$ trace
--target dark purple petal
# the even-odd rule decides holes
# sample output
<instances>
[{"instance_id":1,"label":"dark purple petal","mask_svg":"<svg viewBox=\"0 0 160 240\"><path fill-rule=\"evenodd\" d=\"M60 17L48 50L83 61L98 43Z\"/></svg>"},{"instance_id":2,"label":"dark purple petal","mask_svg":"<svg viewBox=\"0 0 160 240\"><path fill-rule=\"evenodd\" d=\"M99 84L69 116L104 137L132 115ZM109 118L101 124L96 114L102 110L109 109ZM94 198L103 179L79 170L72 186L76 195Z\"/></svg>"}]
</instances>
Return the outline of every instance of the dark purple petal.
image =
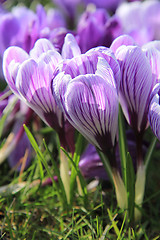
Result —
<instances>
[{"instance_id":1,"label":"dark purple petal","mask_svg":"<svg viewBox=\"0 0 160 240\"><path fill-rule=\"evenodd\" d=\"M107 174L104 167L102 162L97 152L95 147L93 145L89 144L85 151L82 155L79 164L79 168L83 176L88 179L93 178L98 178L108 180Z\"/></svg>"}]
</instances>

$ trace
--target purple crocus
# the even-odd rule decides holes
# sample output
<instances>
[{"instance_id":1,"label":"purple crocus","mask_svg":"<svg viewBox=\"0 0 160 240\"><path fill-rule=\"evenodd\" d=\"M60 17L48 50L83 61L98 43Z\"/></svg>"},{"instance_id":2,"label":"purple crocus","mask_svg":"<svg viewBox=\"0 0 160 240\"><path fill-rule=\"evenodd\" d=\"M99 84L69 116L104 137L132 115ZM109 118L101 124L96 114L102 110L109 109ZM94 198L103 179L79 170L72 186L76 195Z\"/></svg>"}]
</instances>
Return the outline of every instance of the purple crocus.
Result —
<instances>
[{"instance_id":1,"label":"purple crocus","mask_svg":"<svg viewBox=\"0 0 160 240\"><path fill-rule=\"evenodd\" d=\"M157 0L153 0L155 1L145 1L139 2L141 1L136 1L129 3L126 2L122 4L117 8L116 13L116 14L119 18L122 24L123 28L125 34L128 34L133 37L136 43L141 46L149 41L156 40L160 39L160 30L159 32L160 26L160 2Z\"/></svg>"},{"instance_id":2,"label":"purple crocus","mask_svg":"<svg viewBox=\"0 0 160 240\"><path fill-rule=\"evenodd\" d=\"M67 143L64 132L67 132L66 137L71 139L68 143L70 146L70 150L73 152L74 145L73 140L73 133L74 131L70 124L65 120L65 117L62 112L57 105L51 92L51 88L50 87L54 72L57 65L62 59L61 55L57 52L49 40L45 39L39 39L36 43L33 49L28 54L22 49L18 47L11 47L6 50L4 54L3 65L4 74L7 82L13 92L23 101L37 113L46 124L53 128L58 132L62 146L67 148Z\"/></svg>"},{"instance_id":3,"label":"purple crocus","mask_svg":"<svg viewBox=\"0 0 160 240\"><path fill-rule=\"evenodd\" d=\"M132 45L132 39L125 35L116 39L113 43L111 47L115 53L115 55L119 63L121 70L121 77L119 94L119 98L122 109L127 121L134 131L135 132L137 148L137 168L143 165L142 147L142 143L143 137L145 131L149 125L148 118L149 105L150 101L150 96L155 83L159 81L159 72L157 64L157 59L159 63L159 54L158 49L155 48L153 43L145 45L141 48L135 45ZM120 46L121 42L124 44Z\"/></svg>"},{"instance_id":4,"label":"purple crocus","mask_svg":"<svg viewBox=\"0 0 160 240\"><path fill-rule=\"evenodd\" d=\"M116 49L114 44L110 47L114 49L115 55L120 65L121 71L121 76L119 96L120 102L125 116L128 122L135 131L139 133L143 133L148 126L148 121L147 117L148 113L148 108L150 95L154 84L153 78L152 71L149 61L145 54L140 47L131 45L131 41L125 35L123 45ZM115 40L118 47L118 40L122 43L122 37ZM127 39L127 43L125 46L125 39Z\"/></svg>"},{"instance_id":5,"label":"purple crocus","mask_svg":"<svg viewBox=\"0 0 160 240\"><path fill-rule=\"evenodd\" d=\"M119 36L122 32L121 26L117 17L115 16L110 17L106 10L104 9L96 9L93 5L91 9L91 7L86 9L86 10L81 16L79 20L79 22L77 26L77 41L81 49L82 53L84 53L88 50L94 47L100 46L104 46L109 47L114 39Z\"/></svg>"},{"instance_id":6,"label":"purple crocus","mask_svg":"<svg viewBox=\"0 0 160 240\"><path fill-rule=\"evenodd\" d=\"M114 145L117 132L118 108L118 102L117 87L119 84L119 66L111 50L105 48L96 48L91 50L84 54L65 61L57 68L53 79L52 90L57 102L71 124L90 142L101 150L105 152Z\"/></svg>"},{"instance_id":7,"label":"purple crocus","mask_svg":"<svg viewBox=\"0 0 160 240\"><path fill-rule=\"evenodd\" d=\"M14 168L19 171L20 171L22 167L22 169L26 169L29 165L31 161L31 150L32 150L30 141L29 140L26 133L22 130L22 133L18 140L17 139L17 134L19 131L19 129L22 129L22 122L18 121L15 123L12 133L16 136L12 139L17 142L16 143L14 146L14 147L13 151L9 154L8 159L9 166L12 168ZM24 158L24 162L21 162L21 160L25 155L26 153L26 158Z\"/></svg>"}]
</instances>

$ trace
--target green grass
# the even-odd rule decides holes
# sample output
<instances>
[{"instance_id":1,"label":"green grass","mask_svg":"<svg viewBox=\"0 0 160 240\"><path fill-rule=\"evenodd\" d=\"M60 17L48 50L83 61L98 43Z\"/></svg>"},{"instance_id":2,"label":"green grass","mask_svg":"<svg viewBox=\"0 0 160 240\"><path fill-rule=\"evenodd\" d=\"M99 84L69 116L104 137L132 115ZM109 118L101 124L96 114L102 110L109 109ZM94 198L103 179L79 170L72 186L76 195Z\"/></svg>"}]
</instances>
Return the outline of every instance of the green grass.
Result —
<instances>
[{"instance_id":1,"label":"green grass","mask_svg":"<svg viewBox=\"0 0 160 240\"><path fill-rule=\"evenodd\" d=\"M0 191L0 239L22 240L29 239L41 239L45 240L50 239L93 239L98 240L111 239L136 239L134 240L143 239L153 240L160 239L160 184L159 167L160 165L159 150L156 151L152 160L149 164L144 202L142 210L142 219L140 223L133 224L129 224L127 218L125 211L121 211L117 206L115 197L115 193L110 183L100 181L98 186L87 193L87 204L84 200L85 196L79 194L77 187L72 192L72 204L67 205L65 201L60 201L61 197L64 196L64 190L59 189L62 183L55 183L52 185L43 185L45 179L55 174L55 170L53 166L53 162L56 158L51 159L51 155L54 157L53 151L57 152L54 156L58 158L58 149L56 151L56 136L54 131L43 131L42 138L46 139L47 145L50 150L47 151L41 138L39 143L32 139L35 145L37 154L33 151L34 156L30 167L20 175L10 170L6 161L1 165L0 174L0 187L7 185L4 192ZM55 145L50 143L55 143Z\"/></svg>"}]
</instances>

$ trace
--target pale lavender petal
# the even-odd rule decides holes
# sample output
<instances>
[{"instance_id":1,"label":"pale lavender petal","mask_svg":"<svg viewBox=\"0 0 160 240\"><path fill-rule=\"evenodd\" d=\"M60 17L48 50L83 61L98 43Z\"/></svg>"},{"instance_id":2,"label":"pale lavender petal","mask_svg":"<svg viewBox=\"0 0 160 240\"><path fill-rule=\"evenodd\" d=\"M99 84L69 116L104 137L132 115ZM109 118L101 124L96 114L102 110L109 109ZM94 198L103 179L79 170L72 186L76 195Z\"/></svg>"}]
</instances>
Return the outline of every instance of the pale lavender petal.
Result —
<instances>
[{"instance_id":1,"label":"pale lavender petal","mask_svg":"<svg viewBox=\"0 0 160 240\"><path fill-rule=\"evenodd\" d=\"M73 35L68 33L65 38L63 47L62 48L62 56L64 59L68 59L72 58L81 54L81 51L78 45L76 40Z\"/></svg>"},{"instance_id":2,"label":"pale lavender petal","mask_svg":"<svg viewBox=\"0 0 160 240\"><path fill-rule=\"evenodd\" d=\"M56 51L55 50L55 49L52 43L47 39L44 38L42 39L37 40L35 44L33 49L31 50L29 54L30 54L31 58L35 59L36 61L40 56L41 54L46 52L50 50Z\"/></svg>"},{"instance_id":3,"label":"pale lavender petal","mask_svg":"<svg viewBox=\"0 0 160 240\"><path fill-rule=\"evenodd\" d=\"M116 51L120 46L124 45L128 46L129 45L135 45L134 39L130 36L128 35L122 35L118 37L112 42L112 43L110 47L115 54L116 52Z\"/></svg>"},{"instance_id":4,"label":"pale lavender petal","mask_svg":"<svg viewBox=\"0 0 160 240\"><path fill-rule=\"evenodd\" d=\"M142 50L143 50L146 55L146 56L148 59L152 70L153 76L152 78L153 84L157 84L155 83L160 82L160 67L159 69L160 63L160 51L159 51L155 48L150 45L145 45L147 46L143 46Z\"/></svg>"},{"instance_id":5,"label":"pale lavender petal","mask_svg":"<svg viewBox=\"0 0 160 240\"><path fill-rule=\"evenodd\" d=\"M158 40L153 40L155 41L151 41L147 43L142 46L142 49L155 48L160 51L160 41Z\"/></svg>"},{"instance_id":6,"label":"pale lavender petal","mask_svg":"<svg viewBox=\"0 0 160 240\"><path fill-rule=\"evenodd\" d=\"M98 76L92 74L88 74L84 76L79 76L69 82L65 94L65 108L64 110L71 124L83 135L92 143L99 148L104 151L109 147L113 147L117 130L118 112L118 99L116 90L109 84L105 80Z\"/></svg>"},{"instance_id":7,"label":"pale lavender petal","mask_svg":"<svg viewBox=\"0 0 160 240\"><path fill-rule=\"evenodd\" d=\"M119 89L119 85L118 87L117 84L115 81L114 75L112 70L110 66L107 61L103 58L99 57L98 60L97 66L97 70L96 70L95 74L100 76L104 79L114 87L118 90ZM119 82L120 84L120 81Z\"/></svg>"},{"instance_id":8,"label":"pale lavender petal","mask_svg":"<svg viewBox=\"0 0 160 240\"><path fill-rule=\"evenodd\" d=\"M11 89L14 93L18 94L16 86L15 87L16 78L19 67L22 62L29 58L29 55L22 49L18 47L10 47L4 52L3 61L3 70L4 76L7 82Z\"/></svg>"},{"instance_id":9,"label":"pale lavender petal","mask_svg":"<svg viewBox=\"0 0 160 240\"><path fill-rule=\"evenodd\" d=\"M107 61L111 68L113 72L116 84L117 90L119 89L120 81L120 68L117 60L115 56L110 48L102 47L98 47L94 48L86 52L86 55L90 56L94 55L96 65L98 62L98 57L102 57L103 58Z\"/></svg>"}]
</instances>

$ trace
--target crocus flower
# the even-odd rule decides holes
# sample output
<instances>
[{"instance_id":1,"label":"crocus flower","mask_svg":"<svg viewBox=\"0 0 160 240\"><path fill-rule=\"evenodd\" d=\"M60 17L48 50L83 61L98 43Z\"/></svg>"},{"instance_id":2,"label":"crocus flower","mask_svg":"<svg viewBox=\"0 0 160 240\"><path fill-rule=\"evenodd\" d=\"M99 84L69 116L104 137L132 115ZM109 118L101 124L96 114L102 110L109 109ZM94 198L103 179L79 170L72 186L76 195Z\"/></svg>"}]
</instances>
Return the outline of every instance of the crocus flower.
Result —
<instances>
[{"instance_id":1,"label":"crocus flower","mask_svg":"<svg viewBox=\"0 0 160 240\"><path fill-rule=\"evenodd\" d=\"M116 49L114 49L116 58L117 58L120 65L121 71L121 76L119 96L120 102L125 116L128 122L135 131L139 133L143 133L148 126L148 117L147 119L148 112L149 100L152 89L154 84L153 79L152 70L148 59L145 54L140 47L136 46L128 45L128 41L126 46L125 44L121 46ZM120 41L121 43L122 41L121 36ZM114 42L113 45L114 47Z\"/></svg>"},{"instance_id":2,"label":"crocus flower","mask_svg":"<svg viewBox=\"0 0 160 240\"><path fill-rule=\"evenodd\" d=\"M79 164L79 168L82 174L86 179L95 178L106 179L108 180L107 174L102 162L96 149L92 144L89 144L85 151L82 155Z\"/></svg>"},{"instance_id":3,"label":"crocus flower","mask_svg":"<svg viewBox=\"0 0 160 240\"><path fill-rule=\"evenodd\" d=\"M82 15L79 20L79 22L77 26L77 37L76 35L77 41L83 53L84 53L88 50L94 47L100 46L104 46L109 47L114 39L119 36L122 32L121 26L117 17L115 16L110 17L106 10L104 9L96 9L95 7L91 6L86 9L86 10Z\"/></svg>"},{"instance_id":4,"label":"crocus flower","mask_svg":"<svg viewBox=\"0 0 160 240\"><path fill-rule=\"evenodd\" d=\"M124 34L128 34L133 37L136 42L138 45L142 45L148 42L149 41L156 40L160 39L160 30L159 32L160 24L160 2L157 0L153 0L151 1L147 1L139 2L141 1L136 1L129 3L125 2L120 5L119 6L116 11L116 14L119 18L122 24L123 28Z\"/></svg>"},{"instance_id":5,"label":"crocus flower","mask_svg":"<svg viewBox=\"0 0 160 240\"><path fill-rule=\"evenodd\" d=\"M53 128L58 132L61 142L62 146L66 148L66 141L64 131L67 133L66 137L73 137L73 129L69 123L65 119L65 117L55 102L53 95L52 95L50 87L54 72L57 65L62 59L61 55L57 52L49 40L45 39L39 39L36 43L34 48L28 54L22 49L18 47L11 47L6 50L4 54L4 59L3 64L4 74L7 82L13 92L23 101L37 113L46 124ZM73 152L73 142L70 138L69 144Z\"/></svg>"},{"instance_id":6,"label":"crocus flower","mask_svg":"<svg viewBox=\"0 0 160 240\"><path fill-rule=\"evenodd\" d=\"M12 168L14 168L19 171L21 170L21 168L25 169L29 166L31 159L31 153L32 147L31 149L31 144L24 130L20 138L14 146L14 147L13 151L9 154L8 159L9 166ZM18 121L17 120L12 131L15 136L18 132L21 127L22 129L22 123ZM16 137L14 137L13 140L14 142L16 139ZM24 162L20 161L24 158Z\"/></svg>"},{"instance_id":7,"label":"crocus flower","mask_svg":"<svg viewBox=\"0 0 160 240\"><path fill-rule=\"evenodd\" d=\"M57 68L53 79L52 90L57 102L71 124L81 133L85 136L87 140L106 153L107 148L113 147L117 131L118 107L117 85L119 85L119 66L112 52L109 49L105 48L96 48L91 50L84 54L65 61Z\"/></svg>"}]
</instances>

